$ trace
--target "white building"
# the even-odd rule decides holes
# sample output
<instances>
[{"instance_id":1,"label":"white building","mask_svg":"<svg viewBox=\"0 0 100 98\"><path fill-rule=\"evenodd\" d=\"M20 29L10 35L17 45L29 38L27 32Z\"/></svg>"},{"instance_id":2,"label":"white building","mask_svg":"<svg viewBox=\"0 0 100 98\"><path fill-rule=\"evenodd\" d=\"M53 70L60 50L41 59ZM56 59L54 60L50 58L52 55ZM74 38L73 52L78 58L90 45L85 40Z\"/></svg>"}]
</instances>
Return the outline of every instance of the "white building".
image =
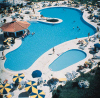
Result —
<instances>
[{"instance_id":1,"label":"white building","mask_svg":"<svg viewBox=\"0 0 100 98\"><path fill-rule=\"evenodd\" d=\"M8 2L14 4L14 5L21 4L23 3L25 6L26 2L23 0L7 0Z\"/></svg>"}]
</instances>

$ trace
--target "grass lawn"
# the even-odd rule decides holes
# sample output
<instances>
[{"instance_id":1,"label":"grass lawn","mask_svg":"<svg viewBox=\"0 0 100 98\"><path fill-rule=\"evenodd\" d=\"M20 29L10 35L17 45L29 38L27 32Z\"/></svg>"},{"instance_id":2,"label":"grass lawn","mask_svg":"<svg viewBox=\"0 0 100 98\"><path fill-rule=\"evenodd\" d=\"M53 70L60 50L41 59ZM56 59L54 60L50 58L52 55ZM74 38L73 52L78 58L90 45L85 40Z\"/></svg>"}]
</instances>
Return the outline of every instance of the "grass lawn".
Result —
<instances>
[{"instance_id":1,"label":"grass lawn","mask_svg":"<svg viewBox=\"0 0 100 98\"><path fill-rule=\"evenodd\" d=\"M80 74L82 75L73 81L71 81L67 82L65 86L59 86L56 91L55 89L52 93L52 95L53 97L51 98L100 98L100 68L97 68L95 69L90 72L86 74ZM79 88L78 83L79 80L88 80L90 84L89 88Z\"/></svg>"}]
</instances>

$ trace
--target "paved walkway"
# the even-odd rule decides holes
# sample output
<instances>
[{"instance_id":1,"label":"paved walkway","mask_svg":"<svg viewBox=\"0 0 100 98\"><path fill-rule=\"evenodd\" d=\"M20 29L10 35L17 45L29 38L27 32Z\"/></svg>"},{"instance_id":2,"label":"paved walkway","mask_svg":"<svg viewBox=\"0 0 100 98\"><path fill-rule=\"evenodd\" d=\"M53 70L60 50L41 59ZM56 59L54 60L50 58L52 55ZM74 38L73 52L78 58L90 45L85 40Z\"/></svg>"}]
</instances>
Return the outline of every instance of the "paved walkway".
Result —
<instances>
[{"instance_id":1,"label":"paved walkway","mask_svg":"<svg viewBox=\"0 0 100 98\"><path fill-rule=\"evenodd\" d=\"M33 71L39 69L37 70L41 70L43 74L42 76L44 80L48 80L52 77L51 74L55 74L55 76L59 76L57 75L62 74L62 77L64 77L66 73L66 72L70 72L74 70L76 71L78 67L76 67L80 64L84 64L84 62L93 57L93 55L89 53L89 48L95 44L93 43L97 43L99 42L98 38L95 42L89 42L88 46L86 47L85 48L83 51L86 52L87 56L84 60L80 61L79 62L72 65L60 71L54 72L47 67L50 65L57 57L58 59L58 55L56 54L60 54L67 51L71 49L79 49L79 45L77 45L78 40L84 39L86 38L80 38L72 40L71 40L63 43L59 45L55 46L55 53L53 54L52 49L51 49L46 52L33 63L31 67L26 70L18 71L11 71L4 68L4 62L6 61L1 59L3 58L0 58L0 65L1 69L0 73L0 77L2 80L2 81L6 79L11 83L12 81L12 77L17 73L23 72L25 75L25 79L29 80L33 80L38 81L35 79L33 79L31 75ZM21 45L22 42L20 38L17 38L15 41L15 43L10 49L4 50L4 53L5 55L9 52L14 50ZM48 86L44 86L41 85L37 87L39 88L45 92L46 96L45 98L50 98L52 97L52 93L51 93L49 88ZM89 23L93 25L96 29L97 28L97 24L92 22L91 23L89 19L87 19L87 17L89 14L88 15L87 11L84 10L83 18ZM25 91L24 89L19 91L17 88L14 94L13 98L17 98L19 94ZM0 45L1 49L0 53L0 57L2 57L2 43L4 41L0 39ZM82 5L79 9L83 7ZM37 12L39 10L38 8ZM2 38L1 35L0 37ZM50 54L51 54L53 55L49 55ZM99 31L98 33L100 33Z\"/></svg>"}]
</instances>

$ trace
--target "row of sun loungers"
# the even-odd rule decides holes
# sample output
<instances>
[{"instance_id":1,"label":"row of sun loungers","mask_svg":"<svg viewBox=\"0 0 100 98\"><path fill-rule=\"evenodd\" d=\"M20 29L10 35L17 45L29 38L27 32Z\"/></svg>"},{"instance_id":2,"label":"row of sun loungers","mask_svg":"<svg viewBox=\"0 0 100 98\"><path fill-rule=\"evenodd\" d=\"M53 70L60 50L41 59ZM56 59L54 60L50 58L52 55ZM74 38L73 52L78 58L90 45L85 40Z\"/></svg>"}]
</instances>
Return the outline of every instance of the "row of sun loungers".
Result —
<instances>
[{"instance_id":1,"label":"row of sun loungers","mask_svg":"<svg viewBox=\"0 0 100 98\"><path fill-rule=\"evenodd\" d=\"M77 44L79 45L79 49L80 49L84 50L85 48L85 46L86 48L90 41L91 42L95 42L97 39L97 35L94 35L94 36L87 38L89 39L79 40ZM93 47L93 49L94 49L94 48ZM92 49L92 51L93 51L93 50ZM98 50L97 51L98 53Z\"/></svg>"},{"instance_id":2,"label":"row of sun loungers","mask_svg":"<svg viewBox=\"0 0 100 98\"><path fill-rule=\"evenodd\" d=\"M73 80L79 76L79 73L74 71L72 71L72 73L67 72L65 75L67 79L67 81Z\"/></svg>"},{"instance_id":3,"label":"row of sun loungers","mask_svg":"<svg viewBox=\"0 0 100 98\"><path fill-rule=\"evenodd\" d=\"M80 77L80 71L82 73L86 73L90 71L90 70L95 68L97 66L97 62L92 59L89 59L89 60L85 62L83 66L81 65L80 64L78 72L74 71L70 72L67 72L65 75L67 79L67 81L64 81L64 86L68 80L69 81L76 79L79 75ZM52 91L57 88L57 84L60 84L58 82L50 86L51 91ZM61 83L61 85L62 85L62 84Z\"/></svg>"},{"instance_id":4,"label":"row of sun loungers","mask_svg":"<svg viewBox=\"0 0 100 98\"><path fill-rule=\"evenodd\" d=\"M86 39L84 40L79 40L77 44L81 45L79 47L80 50L81 48L83 51L88 44L88 40Z\"/></svg>"},{"instance_id":5,"label":"row of sun loungers","mask_svg":"<svg viewBox=\"0 0 100 98\"><path fill-rule=\"evenodd\" d=\"M82 65L78 66L80 68L77 70L78 72L87 73L88 72L92 69L97 66L97 62L92 59L89 59L89 60L85 62L83 66Z\"/></svg>"}]
</instances>

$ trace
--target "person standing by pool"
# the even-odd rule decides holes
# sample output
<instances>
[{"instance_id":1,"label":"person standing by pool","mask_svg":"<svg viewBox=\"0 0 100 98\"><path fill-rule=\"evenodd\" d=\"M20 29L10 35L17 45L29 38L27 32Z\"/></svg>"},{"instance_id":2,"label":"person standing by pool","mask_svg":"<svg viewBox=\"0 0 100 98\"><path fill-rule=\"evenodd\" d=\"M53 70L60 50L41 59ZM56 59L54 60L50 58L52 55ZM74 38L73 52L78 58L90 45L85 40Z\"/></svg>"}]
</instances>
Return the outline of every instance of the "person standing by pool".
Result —
<instances>
[{"instance_id":1,"label":"person standing by pool","mask_svg":"<svg viewBox=\"0 0 100 98\"><path fill-rule=\"evenodd\" d=\"M2 51L2 56L4 56L4 51Z\"/></svg>"},{"instance_id":2,"label":"person standing by pool","mask_svg":"<svg viewBox=\"0 0 100 98\"><path fill-rule=\"evenodd\" d=\"M2 51L2 57L4 61L6 58L4 54L4 51Z\"/></svg>"},{"instance_id":3,"label":"person standing by pool","mask_svg":"<svg viewBox=\"0 0 100 98\"><path fill-rule=\"evenodd\" d=\"M3 59L4 61L6 58L4 54L3 53L2 51Z\"/></svg>"},{"instance_id":4,"label":"person standing by pool","mask_svg":"<svg viewBox=\"0 0 100 98\"><path fill-rule=\"evenodd\" d=\"M55 50L53 46L53 55L55 52Z\"/></svg>"},{"instance_id":5,"label":"person standing by pool","mask_svg":"<svg viewBox=\"0 0 100 98\"><path fill-rule=\"evenodd\" d=\"M89 31L88 36L89 42L90 40L89 35L90 37L90 33Z\"/></svg>"}]
</instances>

